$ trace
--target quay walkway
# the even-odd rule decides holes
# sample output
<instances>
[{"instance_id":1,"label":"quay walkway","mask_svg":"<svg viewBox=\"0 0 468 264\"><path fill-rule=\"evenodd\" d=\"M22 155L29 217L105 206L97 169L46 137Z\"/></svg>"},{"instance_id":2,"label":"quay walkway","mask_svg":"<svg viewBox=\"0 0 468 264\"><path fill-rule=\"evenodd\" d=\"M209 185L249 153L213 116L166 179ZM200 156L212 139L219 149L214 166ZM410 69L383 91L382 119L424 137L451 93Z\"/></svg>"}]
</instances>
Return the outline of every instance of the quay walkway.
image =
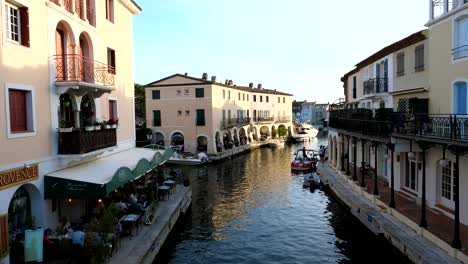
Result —
<instances>
[{"instance_id":1,"label":"quay walkway","mask_svg":"<svg viewBox=\"0 0 468 264\"><path fill-rule=\"evenodd\" d=\"M381 196L374 196L370 194L373 189L370 178L366 182L367 188L362 188L350 178L326 165L319 165L318 170L323 183L327 185L336 197L348 206L352 214L354 215L375 234L384 236L387 240L411 260L415 263L429 263L452 264L468 263L468 260L464 252L453 249L445 242L430 231L419 227L415 222L416 213L417 209L413 210L409 210L405 205L403 197L398 196L396 203L396 210L387 206L389 198L388 190L386 191L383 182L380 190ZM448 223L444 224L440 223L433 215L428 214L428 220L432 229L438 230L453 226ZM462 238L465 237L462 243L468 244L466 233L462 233Z\"/></svg>"},{"instance_id":2,"label":"quay walkway","mask_svg":"<svg viewBox=\"0 0 468 264\"><path fill-rule=\"evenodd\" d=\"M185 212L190 207L192 200L192 190L190 186L186 187L178 184L173 194L171 194L167 200L158 202L158 206L150 225L142 225L136 235L122 238L119 241L116 252L110 258L108 263L113 264L129 264L152 263L181 214Z\"/></svg>"}]
</instances>

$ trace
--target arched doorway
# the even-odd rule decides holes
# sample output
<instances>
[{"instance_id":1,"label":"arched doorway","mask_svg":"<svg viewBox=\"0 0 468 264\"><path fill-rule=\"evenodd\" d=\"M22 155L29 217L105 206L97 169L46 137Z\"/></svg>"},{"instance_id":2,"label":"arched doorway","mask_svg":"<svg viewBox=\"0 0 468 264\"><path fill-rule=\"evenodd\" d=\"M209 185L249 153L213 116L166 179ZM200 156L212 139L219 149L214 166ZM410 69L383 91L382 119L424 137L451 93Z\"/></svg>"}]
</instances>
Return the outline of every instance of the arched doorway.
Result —
<instances>
[{"instance_id":1,"label":"arched doorway","mask_svg":"<svg viewBox=\"0 0 468 264\"><path fill-rule=\"evenodd\" d=\"M278 130L278 136L283 137L287 137L288 133L288 129L283 125L279 125Z\"/></svg>"},{"instance_id":2,"label":"arched doorway","mask_svg":"<svg viewBox=\"0 0 468 264\"><path fill-rule=\"evenodd\" d=\"M247 142L247 138L246 133L244 128L241 128L239 131L240 145L245 145Z\"/></svg>"},{"instance_id":3,"label":"arched doorway","mask_svg":"<svg viewBox=\"0 0 468 264\"><path fill-rule=\"evenodd\" d=\"M232 149L233 147L233 141L231 133L229 130L226 130L223 135L223 141L225 150L226 149Z\"/></svg>"},{"instance_id":4,"label":"arched doorway","mask_svg":"<svg viewBox=\"0 0 468 264\"><path fill-rule=\"evenodd\" d=\"M197 139L197 151L203 152L207 152L208 146L208 140L206 136L199 136Z\"/></svg>"},{"instance_id":5,"label":"arched doorway","mask_svg":"<svg viewBox=\"0 0 468 264\"><path fill-rule=\"evenodd\" d=\"M234 144L237 148L238 147L240 142L239 141L238 134L236 129L234 129Z\"/></svg>"},{"instance_id":6,"label":"arched doorway","mask_svg":"<svg viewBox=\"0 0 468 264\"><path fill-rule=\"evenodd\" d=\"M165 145L164 141L165 139L164 135L160 132L156 132L154 137L155 143L161 146L164 146Z\"/></svg>"},{"instance_id":7,"label":"arched doorway","mask_svg":"<svg viewBox=\"0 0 468 264\"><path fill-rule=\"evenodd\" d=\"M93 52L93 48L92 44L91 39L86 32L81 33L79 38L78 55L78 64L79 70L78 68L79 79L85 82L94 83L94 71Z\"/></svg>"},{"instance_id":8,"label":"arched doorway","mask_svg":"<svg viewBox=\"0 0 468 264\"><path fill-rule=\"evenodd\" d=\"M269 135L269 130L267 126L262 126L260 129L260 139L261 141L264 140L268 139Z\"/></svg>"},{"instance_id":9,"label":"arched doorway","mask_svg":"<svg viewBox=\"0 0 468 264\"><path fill-rule=\"evenodd\" d=\"M221 141L220 134L218 130L215 135L215 140L216 148L217 152L222 152L223 148L223 143Z\"/></svg>"},{"instance_id":10,"label":"arched doorway","mask_svg":"<svg viewBox=\"0 0 468 264\"><path fill-rule=\"evenodd\" d=\"M59 110L60 121L59 119L60 125L59 123L60 127L73 127L74 123L74 113L73 108L72 101L69 94L62 94L59 99L60 103Z\"/></svg>"},{"instance_id":11,"label":"arched doorway","mask_svg":"<svg viewBox=\"0 0 468 264\"><path fill-rule=\"evenodd\" d=\"M88 94L84 96L83 96L81 101L80 108L81 109L80 114L80 126L83 127L88 126L92 126L94 125L95 117L95 107L93 98L89 95Z\"/></svg>"},{"instance_id":12,"label":"arched doorway","mask_svg":"<svg viewBox=\"0 0 468 264\"><path fill-rule=\"evenodd\" d=\"M258 136L257 129L258 128L254 127L252 129L252 134L253 140L258 141Z\"/></svg>"},{"instance_id":13,"label":"arched doorway","mask_svg":"<svg viewBox=\"0 0 468 264\"><path fill-rule=\"evenodd\" d=\"M179 132L176 132L172 134L171 139L171 145L174 146L184 146L184 138L183 134Z\"/></svg>"},{"instance_id":14,"label":"arched doorway","mask_svg":"<svg viewBox=\"0 0 468 264\"><path fill-rule=\"evenodd\" d=\"M278 132L275 126L272 126L271 131L271 138L274 138L272 139L276 138L276 137L278 133L276 132Z\"/></svg>"}]
</instances>

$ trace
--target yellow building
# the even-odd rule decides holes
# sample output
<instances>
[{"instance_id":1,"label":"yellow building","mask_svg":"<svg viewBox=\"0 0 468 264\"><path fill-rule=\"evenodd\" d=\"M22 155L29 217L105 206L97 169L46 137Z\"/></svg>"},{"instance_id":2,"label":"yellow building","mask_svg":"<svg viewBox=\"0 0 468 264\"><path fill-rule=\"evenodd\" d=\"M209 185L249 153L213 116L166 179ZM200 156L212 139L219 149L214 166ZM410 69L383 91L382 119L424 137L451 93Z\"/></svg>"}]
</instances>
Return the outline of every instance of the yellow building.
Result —
<instances>
[{"instance_id":1,"label":"yellow building","mask_svg":"<svg viewBox=\"0 0 468 264\"><path fill-rule=\"evenodd\" d=\"M182 147L188 152L205 151L210 154L221 153L226 150L246 147L249 143L280 136L278 132L291 130L292 102L292 95L274 90L263 88L261 84L256 87L251 83L248 87L235 85L231 80L227 80L223 83L217 82L215 75L209 80L206 73L200 78L196 78L186 75L176 74L146 85L146 110L147 126L153 130L155 143Z\"/></svg>"},{"instance_id":2,"label":"yellow building","mask_svg":"<svg viewBox=\"0 0 468 264\"><path fill-rule=\"evenodd\" d=\"M78 221L88 204L78 191L65 187L81 182L91 185L109 176L109 181L118 168L109 166L100 174L97 170L97 163L134 151L134 100L132 24L132 16L141 13L140 7L132 0L1 0L0 23L0 82L3 89L0 96L0 158L0 263L9 263L8 250L4 242L11 240L16 231L30 226L32 221L37 226L55 229L61 216L69 216L70 221ZM107 128L97 124L102 121L118 121L118 128ZM73 173L69 170L83 168L79 166L85 166L90 170ZM148 153L139 152L140 158L148 158ZM126 164L131 168L136 166L137 160ZM56 180L56 184L47 184Z\"/></svg>"}]
</instances>

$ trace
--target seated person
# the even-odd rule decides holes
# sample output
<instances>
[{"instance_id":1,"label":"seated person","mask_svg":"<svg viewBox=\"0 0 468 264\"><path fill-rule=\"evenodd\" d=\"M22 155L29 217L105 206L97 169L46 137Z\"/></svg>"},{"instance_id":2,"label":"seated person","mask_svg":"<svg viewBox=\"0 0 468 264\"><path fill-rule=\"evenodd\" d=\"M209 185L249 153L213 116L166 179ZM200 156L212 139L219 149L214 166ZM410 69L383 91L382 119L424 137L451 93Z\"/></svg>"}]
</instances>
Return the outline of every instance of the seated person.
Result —
<instances>
[{"instance_id":1,"label":"seated person","mask_svg":"<svg viewBox=\"0 0 468 264\"><path fill-rule=\"evenodd\" d=\"M122 211L127 211L128 208L127 204L123 203L120 199L120 201L116 203L114 203L114 207L119 210Z\"/></svg>"}]
</instances>

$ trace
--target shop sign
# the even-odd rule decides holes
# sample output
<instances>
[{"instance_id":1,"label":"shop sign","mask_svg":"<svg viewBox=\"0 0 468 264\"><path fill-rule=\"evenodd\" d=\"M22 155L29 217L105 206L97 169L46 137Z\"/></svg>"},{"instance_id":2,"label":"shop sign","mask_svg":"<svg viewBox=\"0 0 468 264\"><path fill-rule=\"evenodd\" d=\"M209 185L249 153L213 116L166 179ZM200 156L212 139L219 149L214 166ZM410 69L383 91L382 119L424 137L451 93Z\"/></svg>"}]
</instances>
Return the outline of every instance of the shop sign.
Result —
<instances>
[{"instance_id":1,"label":"shop sign","mask_svg":"<svg viewBox=\"0 0 468 264\"><path fill-rule=\"evenodd\" d=\"M9 170L0 172L0 190L4 189L23 183L31 181L38 179L39 172L38 171L38 164L32 164L34 165L26 166Z\"/></svg>"}]
</instances>

